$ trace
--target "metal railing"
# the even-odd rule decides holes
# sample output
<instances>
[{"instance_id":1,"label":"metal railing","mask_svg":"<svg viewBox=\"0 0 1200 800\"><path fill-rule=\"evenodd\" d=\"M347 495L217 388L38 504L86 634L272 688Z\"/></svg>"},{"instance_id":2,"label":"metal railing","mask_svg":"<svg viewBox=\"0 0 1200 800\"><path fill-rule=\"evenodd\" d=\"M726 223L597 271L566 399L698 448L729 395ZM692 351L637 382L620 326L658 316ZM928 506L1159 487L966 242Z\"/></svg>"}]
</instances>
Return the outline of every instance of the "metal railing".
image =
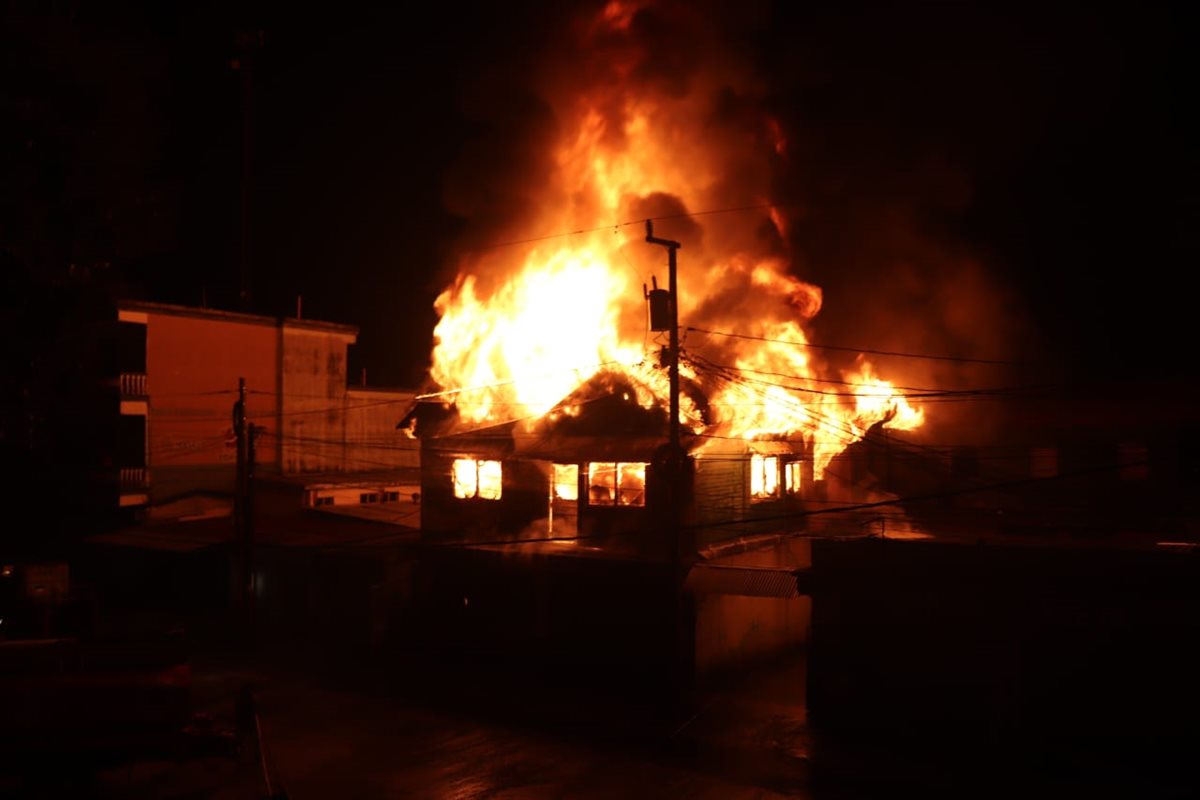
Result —
<instances>
[{"instance_id":1,"label":"metal railing","mask_svg":"<svg viewBox=\"0 0 1200 800\"><path fill-rule=\"evenodd\" d=\"M122 397L143 397L147 395L147 377L145 373L124 373L119 374L119 382L120 392Z\"/></svg>"},{"instance_id":2,"label":"metal railing","mask_svg":"<svg viewBox=\"0 0 1200 800\"><path fill-rule=\"evenodd\" d=\"M122 492L147 489L149 485L149 477L147 468L143 467L122 467L119 471L119 487Z\"/></svg>"}]
</instances>

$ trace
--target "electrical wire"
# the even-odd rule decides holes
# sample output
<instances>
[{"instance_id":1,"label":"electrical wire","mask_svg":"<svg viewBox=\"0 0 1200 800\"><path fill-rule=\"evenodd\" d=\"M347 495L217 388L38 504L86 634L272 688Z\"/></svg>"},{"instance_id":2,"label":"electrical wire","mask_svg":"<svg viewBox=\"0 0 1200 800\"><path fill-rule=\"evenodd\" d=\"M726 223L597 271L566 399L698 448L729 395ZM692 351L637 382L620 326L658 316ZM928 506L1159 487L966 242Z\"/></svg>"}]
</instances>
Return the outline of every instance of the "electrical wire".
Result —
<instances>
[{"instance_id":1,"label":"electrical wire","mask_svg":"<svg viewBox=\"0 0 1200 800\"><path fill-rule=\"evenodd\" d=\"M849 387L878 388L878 382L859 382L801 376L716 363L694 352L680 354L691 363L704 363L710 367L813 383L835 384ZM997 394L1011 394L1024 391L1031 391L1041 387L997 387L981 389L969 389L953 390L895 385L889 383L890 388L901 391L892 394L897 397L926 399L945 396ZM802 386L779 383L774 385L796 391L802 391L830 396L857 397L863 396L856 393L842 392L827 392Z\"/></svg>"},{"instance_id":2,"label":"electrical wire","mask_svg":"<svg viewBox=\"0 0 1200 800\"><path fill-rule=\"evenodd\" d=\"M838 514L884 507L900 507L919 502L944 499L996 489L1035 485L1059 481L1067 478L1104 472L1110 472L1148 465L1148 460L1104 465L1043 477L1033 477L979 486L913 495L899 496L892 499L820 509L806 510L752 518L739 518L716 522L696 523L684 527L695 528L707 528L756 522L780 521L832 514Z\"/></svg>"},{"instance_id":3,"label":"electrical wire","mask_svg":"<svg viewBox=\"0 0 1200 800\"><path fill-rule=\"evenodd\" d=\"M777 339L720 331L688 326L687 330L711 335L798 346L807 348L895 357L993 365L1016 366L1032 366L1033 362L992 359L983 359L943 355L904 352L819 344L810 342Z\"/></svg>"}]
</instances>

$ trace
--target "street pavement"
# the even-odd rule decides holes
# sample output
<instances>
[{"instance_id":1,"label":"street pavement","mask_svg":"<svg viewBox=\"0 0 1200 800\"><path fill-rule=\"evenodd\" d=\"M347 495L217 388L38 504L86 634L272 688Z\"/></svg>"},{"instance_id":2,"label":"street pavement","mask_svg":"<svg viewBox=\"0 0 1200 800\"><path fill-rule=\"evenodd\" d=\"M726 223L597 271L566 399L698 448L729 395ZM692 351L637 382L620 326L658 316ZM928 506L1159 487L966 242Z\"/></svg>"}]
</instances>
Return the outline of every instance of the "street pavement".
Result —
<instances>
[{"instance_id":1,"label":"street pavement","mask_svg":"<svg viewBox=\"0 0 1200 800\"><path fill-rule=\"evenodd\" d=\"M574 707L564 695L555 711L538 708L514 714L511 695L503 704L474 703L484 693L510 694L502 684L447 699L443 688L429 693L414 685L397 686L375 674L327 673L323 675L259 663L250 667L236 659L198 661L194 668L196 709L211 714L218 728L235 728L235 700L240 687L253 685L262 743L262 760L248 750L241 759L213 757L181 762L139 762L101 772L87 789L93 796L107 798L211 798L218 800L268 797L268 790L290 798L600 798L623 797L752 798L811 797L805 786L806 741L802 700L802 658L788 663L750 692L736 686L710 693L694 714L681 721L662 714L576 697Z\"/></svg>"}]
</instances>

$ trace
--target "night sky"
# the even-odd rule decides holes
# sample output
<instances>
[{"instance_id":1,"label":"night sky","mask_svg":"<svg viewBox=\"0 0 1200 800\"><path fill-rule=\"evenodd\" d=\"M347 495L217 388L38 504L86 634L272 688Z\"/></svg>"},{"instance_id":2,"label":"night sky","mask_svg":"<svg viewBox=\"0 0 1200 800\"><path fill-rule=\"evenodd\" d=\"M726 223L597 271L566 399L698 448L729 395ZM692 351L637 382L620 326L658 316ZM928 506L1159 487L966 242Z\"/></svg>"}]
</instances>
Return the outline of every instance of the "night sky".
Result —
<instances>
[{"instance_id":1,"label":"night sky","mask_svg":"<svg viewBox=\"0 0 1200 800\"><path fill-rule=\"evenodd\" d=\"M308 11L292 5L9 3L0 14L4 76L0 107L4 174L0 226L9 301L71 268L97 270L125 296L270 314L294 314L298 294L306 317L356 324L363 330L350 358L353 379L366 367L372 385L415 385L427 364L435 315L431 303L453 272L453 255L464 242L487 243L488 223L448 209L447 189L518 165L523 125L540 110L529 81L572 13L552 4L433 5L416 12L337 5ZM1192 372L1190 271L1196 264L1197 130L1188 119L1196 57L1181 10L1141 3L1121 10L1059 4L1054 10L939 4L795 4L714 3L708 15L728 46L764 76L767 106L795 147L794 167L777 177L777 200L806 209L793 235L797 273L824 288L829 309L908 302L867 267L963 257L981 265L1013 325L1006 352L1051 362L1065 380L1123 380ZM708 53L677 35L669 3L638 18L638 33L680 77ZM855 335L853 314L830 312L814 333L823 342L880 346ZM247 191L245 253L241 236L243 188ZM916 283L940 279L916 266Z\"/></svg>"}]
</instances>

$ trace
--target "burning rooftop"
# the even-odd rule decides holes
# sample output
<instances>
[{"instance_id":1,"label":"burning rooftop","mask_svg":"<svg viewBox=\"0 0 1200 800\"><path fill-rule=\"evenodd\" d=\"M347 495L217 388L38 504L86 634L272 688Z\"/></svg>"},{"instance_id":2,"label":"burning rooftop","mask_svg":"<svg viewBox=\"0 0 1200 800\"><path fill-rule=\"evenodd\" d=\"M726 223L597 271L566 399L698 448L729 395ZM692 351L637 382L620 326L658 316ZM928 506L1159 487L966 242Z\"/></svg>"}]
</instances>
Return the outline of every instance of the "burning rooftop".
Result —
<instances>
[{"instance_id":1,"label":"burning rooftop","mask_svg":"<svg viewBox=\"0 0 1200 800\"><path fill-rule=\"evenodd\" d=\"M790 154L779 123L763 110L760 84L741 66L716 57L709 67L696 66L682 83L654 80L651 56L631 33L631 22L646 3L613 1L574 32L578 62L567 72L548 71L538 90L553 115L553 133L539 153L539 169L508 190L522 201L501 245L463 255L452 283L439 295L431 373L439 400L453 403L461 432L509 422L535 432L551 418L567 424L583 403L606 403L594 393L607 391L620 398L611 408L614 418L631 419L667 405L667 372L659 362L666 337L648 325L644 288L663 272L662 250L645 244L642 222L652 218L684 245L679 264L678 317L687 328L681 349L680 423L694 436L712 432L746 440L792 438L808 441L818 476L832 457L876 423L912 429L925 418L864 356L846 370L829 365L809 345L807 326L822 309L822 290L794 275L787 234L789 209L771 202L771 175Z\"/></svg>"}]
</instances>

